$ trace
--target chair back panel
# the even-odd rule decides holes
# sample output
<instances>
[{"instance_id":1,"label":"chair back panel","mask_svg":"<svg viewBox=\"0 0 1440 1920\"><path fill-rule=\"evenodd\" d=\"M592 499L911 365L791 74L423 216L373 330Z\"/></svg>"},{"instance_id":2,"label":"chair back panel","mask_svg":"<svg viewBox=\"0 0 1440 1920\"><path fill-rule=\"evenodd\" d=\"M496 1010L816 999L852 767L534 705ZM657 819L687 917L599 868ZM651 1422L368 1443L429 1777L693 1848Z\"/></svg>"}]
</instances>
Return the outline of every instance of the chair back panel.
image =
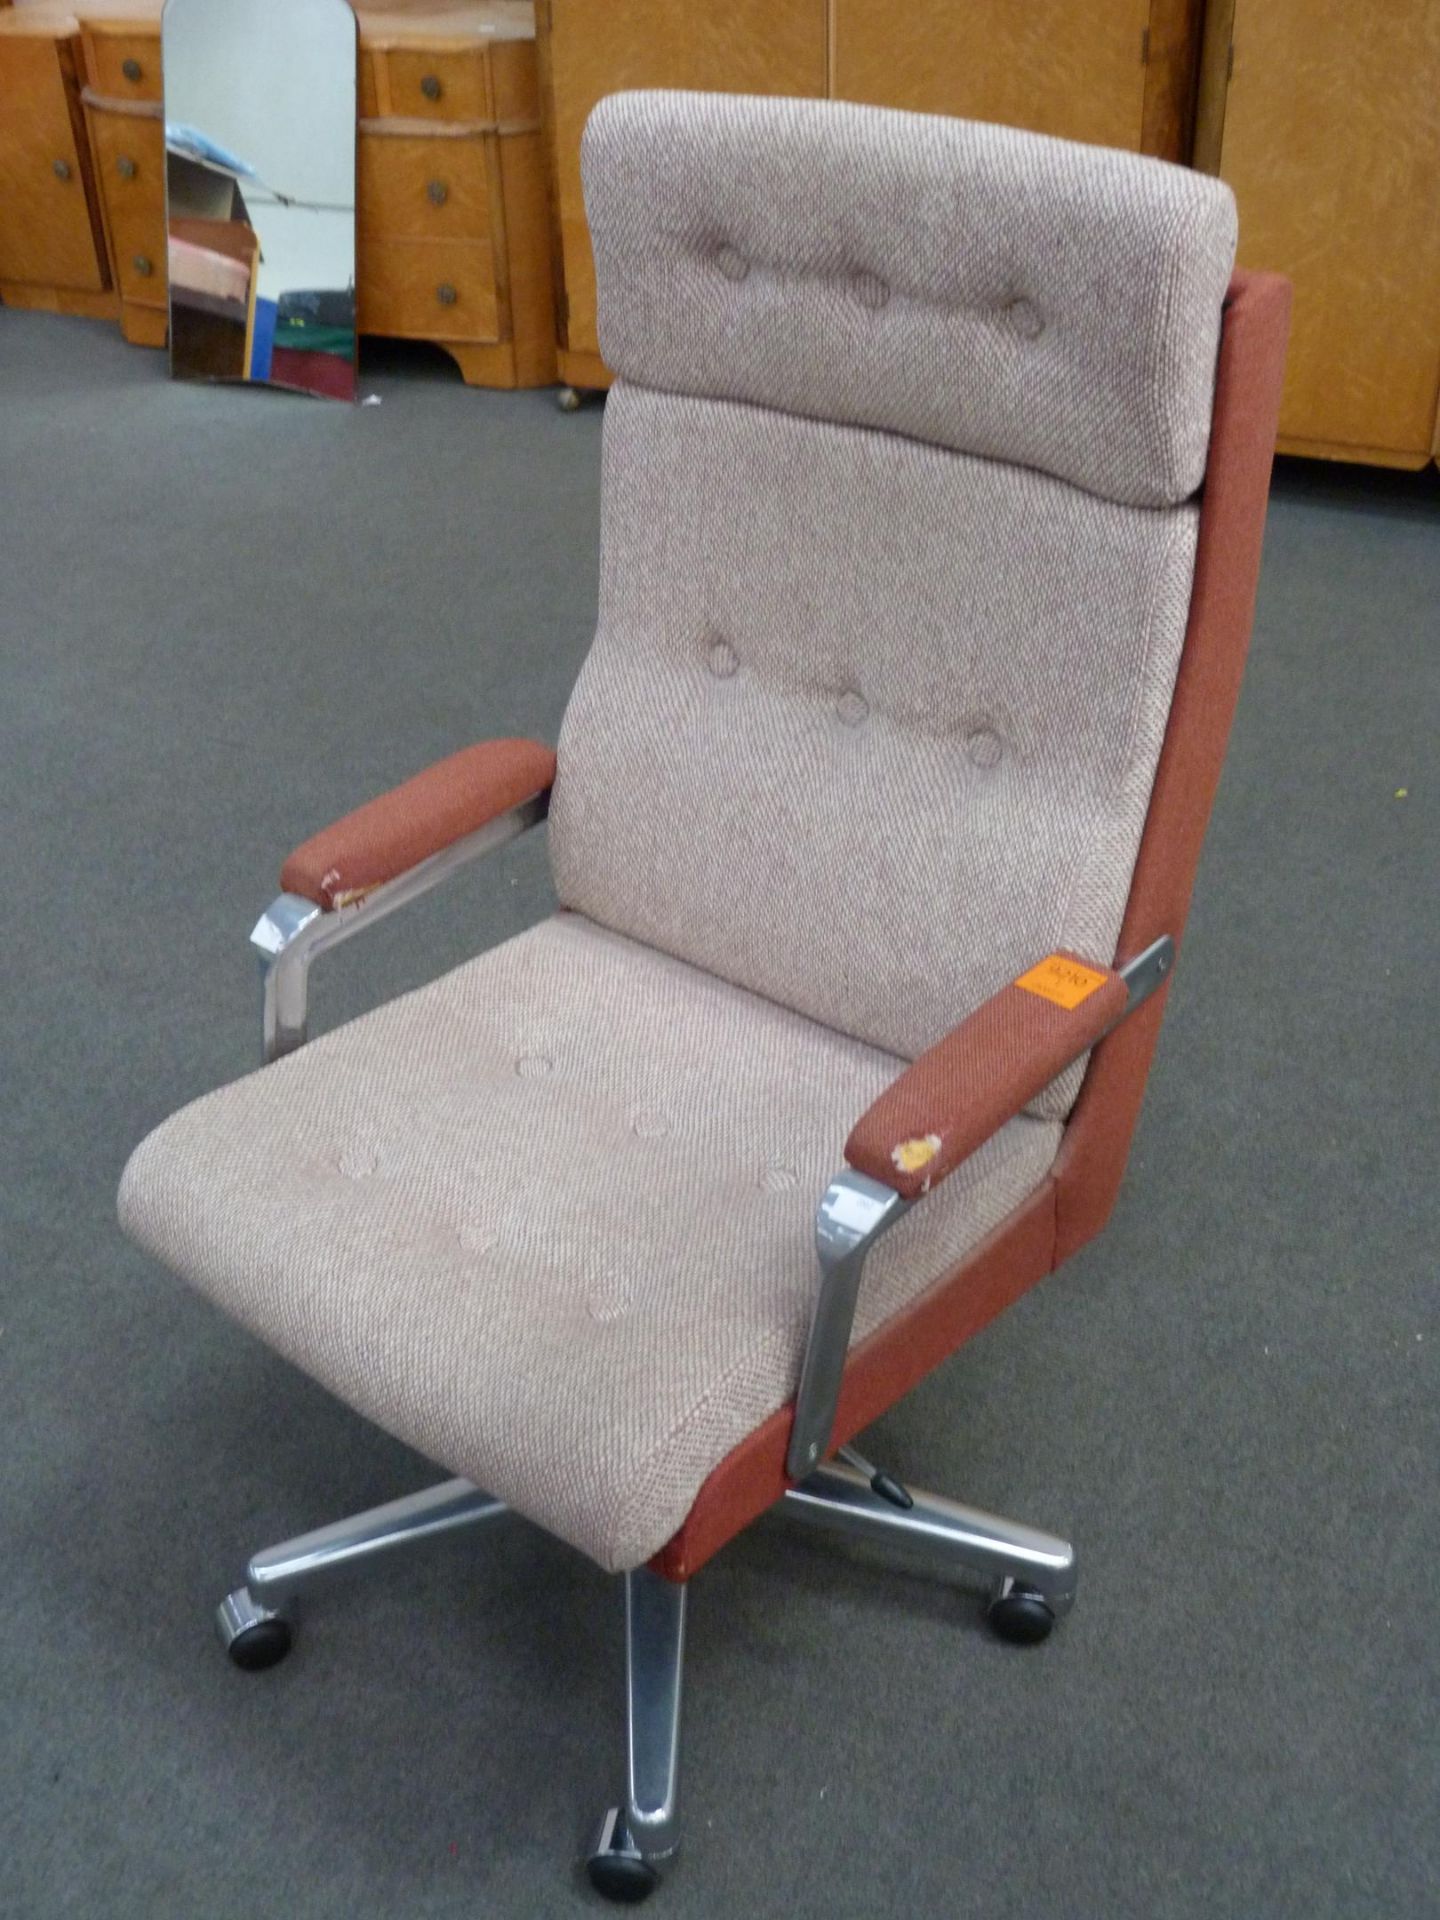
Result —
<instances>
[{"instance_id":1,"label":"chair back panel","mask_svg":"<svg viewBox=\"0 0 1440 1920\"><path fill-rule=\"evenodd\" d=\"M1227 190L1171 168L995 129L811 103L646 94L614 97L597 110L585 146L606 350L621 369L605 418L600 626L562 728L550 833L559 897L591 917L867 1042L911 1058L1038 955L1060 944L1109 959L1120 928L1187 622L1198 514L1186 495L1202 470L1210 395L1191 362L1213 361L1234 229ZM974 317L976 275L996 286L1000 258L1050 317L1032 348L1054 339L1023 388L995 376L1004 354ZM890 280L880 309L850 304L890 329L886 347L851 351L835 317L843 291L818 271L821 258ZM1056 248L1077 223L1085 231L1089 296L1116 302L1109 326L1061 300ZM713 333L697 317L702 271L730 319ZM891 210L866 254L850 202ZM1063 1115L1080 1084L1077 1070L1040 1099L1039 1112ZM736 185L772 134L766 195ZM1002 244L987 236L1010 180L1016 202ZM752 262L738 281L713 250L723 243ZM917 366L942 382L919 418Z\"/></svg>"},{"instance_id":2,"label":"chair back panel","mask_svg":"<svg viewBox=\"0 0 1440 1920\"><path fill-rule=\"evenodd\" d=\"M605 426L600 627L565 719L550 824L559 897L588 916L895 1054L912 1057L1042 953L1061 945L1109 959L1119 927L1185 627L1197 515L1191 505L1159 512L1108 504L1044 475L875 433L721 402L655 393L621 384L612 391Z\"/></svg>"}]
</instances>

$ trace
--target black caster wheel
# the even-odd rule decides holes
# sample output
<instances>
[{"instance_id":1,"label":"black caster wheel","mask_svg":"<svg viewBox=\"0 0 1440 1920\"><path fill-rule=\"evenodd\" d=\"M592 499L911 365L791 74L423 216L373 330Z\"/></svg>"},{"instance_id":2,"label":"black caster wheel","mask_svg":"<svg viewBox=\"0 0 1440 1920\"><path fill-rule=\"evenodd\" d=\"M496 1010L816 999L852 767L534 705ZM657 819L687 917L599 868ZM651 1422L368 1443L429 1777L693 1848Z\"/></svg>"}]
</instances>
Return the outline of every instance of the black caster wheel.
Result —
<instances>
[{"instance_id":1,"label":"black caster wheel","mask_svg":"<svg viewBox=\"0 0 1440 1920\"><path fill-rule=\"evenodd\" d=\"M277 1664L288 1652L292 1644L292 1631L288 1623L278 1617L257 1624L239 1632L226 1649L230 1659L235 1666L245 1671L259 1671Z\"/></svg>"},{"instance_id":2,"label":"black caster wheel","mask_svg":"<svg viewBox=\"0 0 1440 1920\"><path fill-rule=\"evenodd\" d=\"M232 1663L244 1671L259 1671L277 1664L290 1650L293 1638L291 1624L281 1615L258 1606L243 1587L226 1597L217 1611L217 1632Z\"/></svg>"},{"instance_id":3,"label":"black caster wheel","mask_svg":"<svg viewBox=\"0 0 1440 1920\"><path fill-rule=\"evenodd\" d=\"M591 1885L605 1898L617 1904L637 1904L647 1899L657 1886L659 1877L655 1869L639 1857L622 1854L595 1854L587 1861L587 1872Z\"/></svg>"},{"instance_id":4,"label":"black caster wheel","mask_svg":"<svg viewBox=\"0 0 1440 1920\"><path fill-rule=\"evenodd\" d=\"M1034 1646L1048 1637L1055 1624L1056 1615L1044 1598L1036 1589L1013 1583L1006 1592L991 1602L987 1611L987 1620L992 1630L999 1638L1013 1644Z\"/></svg>"},{"instance_id":5,"label":"black caster wheel","mask_svg":"<svg viewBox=\"0 0 1440 1920\"><path fill-rule=\"evenodd\" d=\"M637 1851L625 1827L619 1808L613 1808L605 1816L593 1851L587 1859L587 1874L592 1887L605 1898L617 1904L637 1904L647 1899L659 1884L659 1873Z\"/></svg>"}]
</instances>

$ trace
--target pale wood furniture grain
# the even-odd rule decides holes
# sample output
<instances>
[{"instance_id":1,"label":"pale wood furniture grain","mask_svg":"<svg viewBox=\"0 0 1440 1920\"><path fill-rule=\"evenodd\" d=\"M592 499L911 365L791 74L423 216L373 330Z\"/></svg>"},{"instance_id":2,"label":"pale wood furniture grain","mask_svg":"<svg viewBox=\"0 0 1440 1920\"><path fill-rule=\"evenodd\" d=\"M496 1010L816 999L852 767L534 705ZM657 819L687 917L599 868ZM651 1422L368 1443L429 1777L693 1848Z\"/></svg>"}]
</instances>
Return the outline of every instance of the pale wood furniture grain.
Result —
<instances>
[{"instance_id":1,"label":"pale wood furniture grain","mask_svg":"<svg viewBox=\"0 0 1440 1920\"><path fill-rule=\"evenodd\" d=\"M595 331L594 275L580 181L579 140L588 113L604 94L629 86L662 86L820 96L1005 122L1030 129L1182 159L1187 156L1203 0L925 0L629 0L612 7L589 0L541 0L537 12L542 98L551 171L561 378L579 388L609 383Z\"/></svg>"},{"instance_id":2,"label":"pale wood furniture grain","mask_svg":"<svg viewBox=\"0 0 1440 1920\"><path fill-rule=\"evenodd\" d=\"M1279 442L1282 451L1403 467L1422 467L1440 447L1440 7L1432 0L1389 0L1380 11L1360 0L1331 0L1322 8L1300 0L1212 0L1206 26L1195 159L1230 182L1239 203L1241 262L1281 269L1294 281L1294 310Z\"/></svg>"}]
</instances>

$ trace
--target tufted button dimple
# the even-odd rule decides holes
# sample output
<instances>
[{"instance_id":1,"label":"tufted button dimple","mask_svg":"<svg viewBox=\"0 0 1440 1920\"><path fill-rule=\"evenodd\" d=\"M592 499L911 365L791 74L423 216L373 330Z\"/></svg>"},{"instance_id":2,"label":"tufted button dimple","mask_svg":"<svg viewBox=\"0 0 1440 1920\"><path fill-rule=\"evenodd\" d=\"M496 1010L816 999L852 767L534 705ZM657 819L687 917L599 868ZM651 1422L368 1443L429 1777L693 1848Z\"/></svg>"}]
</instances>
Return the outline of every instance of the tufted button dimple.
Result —
<instances>
[{"instance_id":1,"label":"tufted button dimple","mask_svg":"<svg viewBox=\"0 0 1440 1920\"><path fill-rule=\"evenodd\" d=\"M966 750L972 762L982 768L993 768L1001 761L1004 751L1003 743L998 733L988 726L980 726L973 729L966 737Z\"/></svg>"},{"instance_id":2,"label":"tufted button dimple","mask_svg":"<svg viewBox=\"0 0 1440 1920\"><path fill-rule=\"evenodd\" d=\"M865 308L872 311L878 311L886 305L890 297L890 286L876 274L865 272L858 272L851 277L849 285L852 296Z\"/></svg>"},{"instance_id":3,"label":"tufted button dimple","mask_svg":"<svg viewBox=\"0 0 1440 1920\"><path fill-rule=\"evenodd\" d=\"M673 1125L666 1115L655 1109L641 1109L632 1116L631 1130L639 1139L654 1140L666 1137L673 1132Z\"/></svg>"},{"instance_id":4,"label":"tufted button dimple","mask_svg":"<svg viewBox=\"0 0 1440 1920\"><path fill-rule=\"evenodd\" d=\"M722 244L715 253L715 263L721 273L729 280L736 283L741 282L747 277L751 264L730 244Z\"/></svg>"},{"instance_id":5,"label":"tufted button dimple","mask_svg":"<svg viewBox=\"0 0 1440 1920\"><path fill-rule=\"evenodd\" d=\"M536 1079L546 1077L552 1073L554 1064L551 1058L541 1053L527 1053L517 1059L515 1071L518 1077L526 1079Z\"/></svg>"},{"instance_id":6,"label":"tufted button dimple","mask_svg":"<svg viewBox=\"0 0 1440 1920\"><path fill-rule=\"evenodd\" d=\"M708 660L709 671L717 678L725 679L733 676L738 668L738 657L733 647L723 640L716 640L709 649Z\"/></svg>"},{"instance_id":7,"label":"tufted button dimple","mask_svg":"<svg viewBox=\"0 0 1440 1920\"><path fill-rule=\"evenodd\" d=\"M1006 317L1014 331L1026 340L1033 340L1040 335L1044 327L1044 322L1037 308L1024 296L1017 296L1006 303L1004 310Z\"/></svg>"},{"instance_id":8,"label":"tufted button dimple","mask_svg":"<svg viewBox=\"0 0 1440 1920\"><path fill-rule=\"evenodd\" d=\"M793 1189L798 1183L798 1173L793 1169L785 1165L773 1164L766 1167L762 1172L758 1183L762 1190L772 1193L782 1193Z\"/></svg>"},{"instance_id":9,"label":"tufted button dimple","mask_svg":"<svg viewBox=\"0 0 1440 1920\"><path fill-rule=\"evenodd\" d=\"M375 1148L359 1142L343 1150L337 1162L338 1169L347 1179L358 1180L372 1175L378 1170L379 1160Z\"/></svg>"},{"instance_id":10,"label":"tufted button dimple","mask_svg":"<svg viewBox=\"0 0 1440 1920\"><path fill-rule=\"evenodd\" d=\"M836 700L835 713L842 724L848 727L858 727L867 719L870 711L867 701L856 690L847 690Z\"/></svg>"},{"instance_id":11,"label":"tufted button dimple","mask_svg":"<svg viewBox=\"0 0 1440 1920\"><path fill-rule=\"evenodd\" d=\"M498 1242L498 1230L491 1226L479 1222L462 1224L456 1233L456 1239L462 1250L473 1256L479 1257L491 1251Z\"/></svg>"},{"instance_id":12,"label":"tufted button dimple","mask_svg":"<svg viewBox=\"0 0 1440 1920\"><path fill-rule=\"evenodd\" d=\"M635 1277L632 1270L621 1265L616 1259L601 1255L588 1265L585 1277L585 1308L591 1318L601 1323L621 1319L632 1310L635 1297Z\"/></svg>"}]
</instances>

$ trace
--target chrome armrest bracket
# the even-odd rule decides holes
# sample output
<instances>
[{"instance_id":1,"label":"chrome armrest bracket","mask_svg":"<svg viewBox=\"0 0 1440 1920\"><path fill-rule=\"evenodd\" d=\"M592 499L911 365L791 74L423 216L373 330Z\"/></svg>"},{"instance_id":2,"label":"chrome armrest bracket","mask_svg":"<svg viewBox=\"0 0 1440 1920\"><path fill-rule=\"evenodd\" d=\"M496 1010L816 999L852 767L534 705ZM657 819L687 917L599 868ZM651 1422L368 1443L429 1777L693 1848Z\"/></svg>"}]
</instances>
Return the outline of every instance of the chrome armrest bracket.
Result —
<instances>
[{"instance_id":1,"label":"chrome armrest bracket","mask_svg":"<svg viewBox=\"0 0 1440 1920\"><path fill-rule=\"evenodd\" d=\"M549 804L548 791L500 815L346 907L326 911L308 898L282 892L266 909L250 934L250 943L259 956L262 976L262 1057L266 1064L304 1045L307 1035L309 966L316 957L440 885L459 870L510 841L546 817Z\"/></svg>"},{"instance_id":2,"label":"chrome armrest bracket","mask_svg":"<svg viewBox=\"0 0 1440 1920\"><path fill-rule=\"evenodd\" d=\"M797 1481L810 1473L829 1449L865 1259L872 1245L911 1205L889 1187L846 1167L834 1176L816 1212L815 1234L821 1277L802 1372L786 1465L788 1474Z\"/></svg>"},{"instance_id":3,"label":"chrome armrest bracket","mask_svg":"<svg viewBox=\"0 0 1440 1920\"><path fill-rule=\"evenodd\" d=\"M1167 980L1173 967L1175 954L1173 938L1164 934L1118 970L1127 988L1127 1004L1121 1016L1122 1021Z\"/></svg>"},{"instance_id":4,"label":"chrome armrest bracket","mask_svg":"<svg viewBox=\"0 0 1440 1920\"><path fill-rule=\"evenodd\" d=\"M821 1279L810 1328L786 1462L787 1473L797 1481L810 1474L829 1451L866 1255L874 1243L912 1204L881 1183L848 1167L835 1175L817 1210L815 1229ZM1174 941L1167 935L1160 937L1119 970L1129 994L1116 1026L1167 981L1174 964Z\"/></svg>"}]
</instances>

